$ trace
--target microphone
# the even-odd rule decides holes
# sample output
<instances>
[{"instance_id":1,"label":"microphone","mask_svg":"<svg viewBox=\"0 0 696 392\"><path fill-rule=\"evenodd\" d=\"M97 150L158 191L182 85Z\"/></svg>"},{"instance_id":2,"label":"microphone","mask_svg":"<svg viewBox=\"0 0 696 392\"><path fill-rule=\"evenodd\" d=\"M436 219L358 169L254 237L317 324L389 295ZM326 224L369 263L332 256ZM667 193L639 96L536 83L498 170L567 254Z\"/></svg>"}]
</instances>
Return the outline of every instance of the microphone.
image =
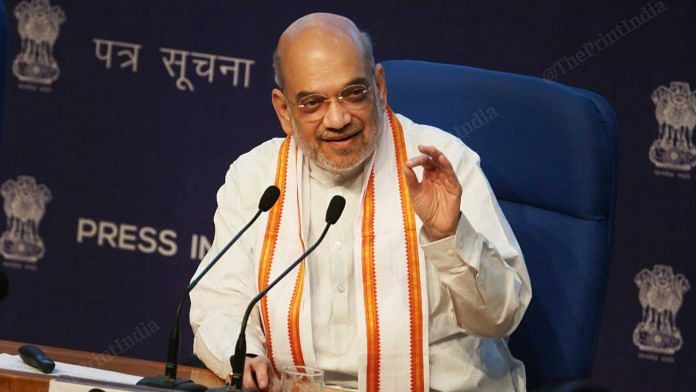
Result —
<instances>
[{"instance_id":1,"label":"microphone","mask_svg":"<svg viewBox=\"0 0 696 392\"><path fill-rule=\"evenodd\" d=\"M138 381L137 385L141 385L167 389L172 389L190 391L206 391L207 387L194 383L190 380L182 379L177 379L177 367L180 336L180 321L183 304L185 300L190 292L227 251L258 218L262 213L271 209L278 199L280 195L280 191L278 187L272 185L265 190L258 204L258 210L251 220L234 236L199 275L189 283L177 306L175 319L171 329L169 339L167 360L165 364L165 372L163 376L146 377Z\"/></svg>"},{"instance_id":2,"label":"microphone","mask_svg":"<svg viewBox=\"0 0 696 392\"><path fill-rule=\"evenodd\" d=\"M318 240L306 250L303 254L278 276L265 288L258 293L250 302L244 314L238 339L236 345L234 354L230 359L230 361L233 372L231 379L231 385L221 390L230 391L236 390L241 391L245 364L246 350L246 343L245 332L249 316L256 303L260 300L281 280L307 257L323 240L328 231L329 227L337 222L343 211L346 202L343 197L336 195L331 200L327 209L325 220L326 224Z\"/></svg>"},{"instance_id":3,"label":"microphone","mask_svg":"<svg viewBox=\"0 0 696 392\"><path fill-rule=\"evenodd\" d=\"M54 370L55 366L55 362L49 358L47 354L39 348L35 346L31 345L23 345L17 350L22 360L27 364L41 371L46 374L50 373Z\"/></svg>"},{"instance_id":4,"label":"microphone","mask_svg":"<svg viewBox=\"0 0 696 392\"><path fill-rule=\"evenodd\" d=\"M328 229L328 225L332 225L336 223L340 217L343 211L346 202L344 198L340 196L336 195L331 200L327 209L325 217L325 222L328 224L325 230Z\"/></svg>"}]
</instances>

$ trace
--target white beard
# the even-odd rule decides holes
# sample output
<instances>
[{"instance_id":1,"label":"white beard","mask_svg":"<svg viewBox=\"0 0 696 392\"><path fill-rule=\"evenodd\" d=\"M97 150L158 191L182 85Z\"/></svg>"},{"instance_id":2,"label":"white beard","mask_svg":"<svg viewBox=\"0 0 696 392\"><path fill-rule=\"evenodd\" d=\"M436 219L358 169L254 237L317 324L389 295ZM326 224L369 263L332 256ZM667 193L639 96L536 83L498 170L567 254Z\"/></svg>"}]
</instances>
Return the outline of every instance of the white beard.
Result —
<instances>
[{"instance_id":1,"label":"white beard","mask_svg":"<svg viewBox=\"0 0 696 392\"><path fill-rule=\"evenodd\" d=\"M334 163L316 146L311 146L302 136L301 132L297 131L298 127L293 116L291 116L292 133L298 146L309 159L320 168L333 174L338 175L343 175L362 165L374 152L378 141L381 135L384 124L384 110L379 100L376 100L376 111L378 114L375 118L372 125L374 132L370 142L360 146L360 154L357 160L348 166L338 165Z\"/></svg>"}]
</instances>

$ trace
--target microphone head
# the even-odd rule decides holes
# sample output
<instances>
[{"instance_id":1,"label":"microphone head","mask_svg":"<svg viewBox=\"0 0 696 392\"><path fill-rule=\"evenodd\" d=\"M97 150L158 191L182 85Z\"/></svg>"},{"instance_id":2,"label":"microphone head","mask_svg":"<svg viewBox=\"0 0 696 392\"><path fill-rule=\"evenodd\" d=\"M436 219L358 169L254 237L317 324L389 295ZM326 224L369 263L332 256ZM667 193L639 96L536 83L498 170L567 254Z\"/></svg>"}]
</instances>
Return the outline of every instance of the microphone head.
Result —
<instances>
[{"instance_id":1,"label":"microphone head","mask_svg":"<svg viewBox=\"0 0 696 392\"><path fill-rule=\"evenodd\" d=\"M274 185L270 185L264 192L259 202L258 209L265 212L272 208L278 199L280 195L280 191L278 187Z\"/></svg>"},{"instance_id":2,"label":"microphone head","mask_svg":"<svg viewBox=\"0 0 696 392\"><path fill-rule=\"evenodd\" d=\"M331 199L326 213L326 217L325 219L326 223L331 225L337 222L341 215L345 206L346 201L342 196L336 195Z\"/></svg>"}]
</instances>

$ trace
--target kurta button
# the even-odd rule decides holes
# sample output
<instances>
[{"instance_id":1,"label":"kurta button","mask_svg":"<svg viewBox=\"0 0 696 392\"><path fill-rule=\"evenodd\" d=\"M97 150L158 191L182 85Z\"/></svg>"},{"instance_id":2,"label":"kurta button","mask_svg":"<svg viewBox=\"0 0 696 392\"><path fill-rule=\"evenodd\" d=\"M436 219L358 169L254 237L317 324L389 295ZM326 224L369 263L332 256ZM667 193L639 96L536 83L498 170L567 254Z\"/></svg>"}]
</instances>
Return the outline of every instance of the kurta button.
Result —
<instances>
[{"instance_id":1,"label":"kurta button","mask_svg":"<svg viewBox=\"0 0 696 392\"><path fill-rule=\"evenodd\" d=\"M456 256L456 251L453 249L448 249L447 251L447 255L451 257L452 257Z\"/></svg>"},{"instance_id":2,"label":"kurta button","mask_svg":"<svg viewBox=\"0 0 696 392\"><path fill-rule=\"evenodd\" d=\"M345 291L345 288L343 284L340 284L337 286L337 290L342 293Z\"/></svg>"},{"instance_id":3,"label":"kurta button","mask_svg":"<svg viewBox=\"0 0 696 392\"><path fill-rule=\"evenodd\" d=\"M338 251L342 250L343 246L343 245L340 241L336 241L334 244L334 250Z\"/></svg>"}]
</instances>

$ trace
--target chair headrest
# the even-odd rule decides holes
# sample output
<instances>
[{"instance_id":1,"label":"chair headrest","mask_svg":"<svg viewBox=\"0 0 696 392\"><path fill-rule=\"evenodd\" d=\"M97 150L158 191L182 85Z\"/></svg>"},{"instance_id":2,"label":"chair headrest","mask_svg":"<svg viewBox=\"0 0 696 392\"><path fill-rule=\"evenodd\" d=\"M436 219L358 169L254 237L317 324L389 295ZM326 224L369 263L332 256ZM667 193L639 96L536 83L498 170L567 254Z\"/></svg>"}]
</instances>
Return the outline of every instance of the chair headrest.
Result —
<instances>
[{"instance_id":1,"label":"chair headrest","mask_svg":"<svg viewBox=\"0 0 696 392\"><path fill-rule=\"evenodd\" d=\"M613 189L614 168L607 170L616 151L615 116L609 104L596 94L538 78L463 66L405 60L383 61L386 72L389 104L395 112L404 114L417 122L436 126L456 135L481 156L482 167L498 198L539 207L587 219L605 219L610 209L607 191Z\"/></svg>"}]
</instances>

